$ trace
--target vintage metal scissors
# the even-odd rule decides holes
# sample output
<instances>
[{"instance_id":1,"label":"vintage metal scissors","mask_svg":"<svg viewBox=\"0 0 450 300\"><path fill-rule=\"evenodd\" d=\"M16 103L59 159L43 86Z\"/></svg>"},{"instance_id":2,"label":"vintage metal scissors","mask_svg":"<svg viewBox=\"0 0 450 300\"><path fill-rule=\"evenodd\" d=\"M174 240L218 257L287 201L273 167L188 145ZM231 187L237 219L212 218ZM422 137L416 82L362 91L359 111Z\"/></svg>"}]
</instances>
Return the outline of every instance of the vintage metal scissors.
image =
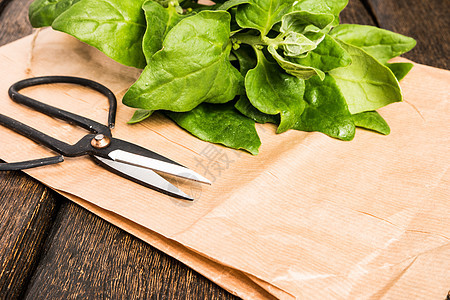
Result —
<instances>
[{"instance_id":1,"label":"vintage metal scissors","mask_svg":"<svg viewBox=\"0 0 450 300\"><path fill-rule=\"evenodd\" d=\"M7 116L0 114L0 124L26 137L55 151L61 155L59 156L15 163L8 163L0 164L0 171L20 170L64 162L64 156L73 157L89 155L101 166L121 176L158 191L172 196L188 200L194 199L154 172L155 171L203 183L212 184L209 180L176 162L166 157L132 143L111 137L111 129L114 128L117 104L116 97L108 88L94 81L82 78L65 76L45 76L27 79L17 82L10 87L8 93L12 100L49 116L57 118L79 126L91 132L85 136L75 144L71 145L51 137L37 130ZM108 127L95 121L54 107L38 101L19 93L22 88L51 83L65 83L76 84L88 87L101 93L107 97L109 101Z\"/></svg>"}]
</instances>

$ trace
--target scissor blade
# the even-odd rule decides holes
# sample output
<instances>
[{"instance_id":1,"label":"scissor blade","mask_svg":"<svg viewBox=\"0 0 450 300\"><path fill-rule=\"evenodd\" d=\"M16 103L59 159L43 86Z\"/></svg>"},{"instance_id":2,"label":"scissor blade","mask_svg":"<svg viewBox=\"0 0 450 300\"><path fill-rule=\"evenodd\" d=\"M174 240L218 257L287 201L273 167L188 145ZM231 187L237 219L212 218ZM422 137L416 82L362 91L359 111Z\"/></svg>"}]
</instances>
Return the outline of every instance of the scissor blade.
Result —
<instances>
[{"instance_id":1,"label":"scissor blade","mask_svg":"<svg viewBox=\"0 0 450 300\"><path fill-rule=\"evenodd\" d=\"M158 171L187 179L209 184L212 184L209 180L197 173L181 165L152 158L136 154L121 150L113 150L107 155L115 161L124 163L153 170Z\"/></svg>"},{"instance_id":2,"label":"scissor blade","mask_svg":"<svg viewBox=\"0 0 450 300\"><path fill-rule=\"evenodd\" d=\"M172 196L188 200L194 200L192 197L186 194L150 169L144 169L140 167L103 158L98 156L93 156L97 161L112 171L126 178L136 182L140 184Z\"/></svg>"}]
</instances>

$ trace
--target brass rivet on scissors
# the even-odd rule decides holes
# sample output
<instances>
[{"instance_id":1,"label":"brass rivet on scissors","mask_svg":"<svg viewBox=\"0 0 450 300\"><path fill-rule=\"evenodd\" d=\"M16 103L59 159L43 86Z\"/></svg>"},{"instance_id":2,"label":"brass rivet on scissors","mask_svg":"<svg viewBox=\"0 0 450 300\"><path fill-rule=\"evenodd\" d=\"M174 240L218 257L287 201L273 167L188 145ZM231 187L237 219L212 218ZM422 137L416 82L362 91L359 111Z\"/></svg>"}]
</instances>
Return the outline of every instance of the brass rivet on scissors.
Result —
<instances>
[{"instance_id":1,"label":"brass rivet on scissors","mask_svg":"<svg viewBox=\"0 0 450 300\"><path fill-rule=\"evenodd\" d=\"M111 141L110 140L109 138L102 134L98 134L91 140L91 144L94 148L98 149L102 149L105 148L109 146Z\"/></svg>"}]
</instances>

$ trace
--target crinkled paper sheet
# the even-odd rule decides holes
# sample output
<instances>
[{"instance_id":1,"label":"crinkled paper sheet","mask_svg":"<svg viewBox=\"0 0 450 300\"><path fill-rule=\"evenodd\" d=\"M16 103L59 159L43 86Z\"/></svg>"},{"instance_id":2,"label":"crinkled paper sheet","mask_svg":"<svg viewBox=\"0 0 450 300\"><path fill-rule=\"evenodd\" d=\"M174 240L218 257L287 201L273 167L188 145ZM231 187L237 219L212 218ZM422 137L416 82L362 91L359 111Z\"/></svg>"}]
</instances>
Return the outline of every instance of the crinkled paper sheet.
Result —
<instances>
[{"instance_id":1,"label":"crinkled paper sheet","mask_svg":"<svg viewBox=\"0 0 450 300\"><path fill-rule=\"evenodd\" d=\"M173 183L197 198L193 203L174 199L121 178L95 165L88 157L68 158L64 163L26 171L33 177L98 215L185 263L236 295L249 299L264 299L273 297L285 299L342 299L361 298L444 299L450 286L449 153L449 116L450 72L416 64L412 72L402 83L406 101L388 106L380 111L391 126L392 132L388 137L359 129L353 142L342 142L321 134L292 131L276 136L273 125L257 125L262 141L261 153L256 156L203 142L193 137L160 115L156 115L140 124L126 125L134 110L119 104L117 125L113 135L156 151L206 175L214 184L207 186L170 179ZM57 138L74 144L86 132L60 121L44 116L11 101L6 93L12 83L27 77L45 75L72 75L93 79L109 87L119 99L139 75L139 70L121 66L94 49L66 35L49 30L45 30L0 48L0 91L1 113L16 118ZM61 84L43 88L28 88L25 93L45 102L106 123L107 100L89 89ZM50 151L0 126L0 157L9 162L55 155Z\"/></svg>"}]
</instances>

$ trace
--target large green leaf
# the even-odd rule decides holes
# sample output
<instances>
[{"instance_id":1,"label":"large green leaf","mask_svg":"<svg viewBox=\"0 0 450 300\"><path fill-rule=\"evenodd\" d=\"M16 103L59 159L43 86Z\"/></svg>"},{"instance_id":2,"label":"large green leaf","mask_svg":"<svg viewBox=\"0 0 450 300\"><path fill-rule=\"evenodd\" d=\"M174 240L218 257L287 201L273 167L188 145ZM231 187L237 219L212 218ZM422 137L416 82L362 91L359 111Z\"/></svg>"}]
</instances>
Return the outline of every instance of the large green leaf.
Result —
<instances>
[{"instance_id":1,"label":"large green leaf","mask_svg":"<svg viewBox=\"0 0 450 300\"><path fill-rule=\"evenodd\" d=\"M143 51L147 61L148 62L153 55L155 53L161 49L163 41L168 32L186 16L178 14L175 6L170 5L166 8L151 0L145 2L142 7L145 13L147 28L143 40Z\"/></svg>"},{"instance_id":2,"label":"large green leaf","mask_svg":"<svg viewBox=\"0 0 450 300\"><path fill-rule=\"evenodd\" d=\"M279 22L282 18L290 9L294 0L251 0L249 4L245 4L238 6L236 17L236 20L240 27L245 28L251 28L259 30L263 36L267 35L275 23Z\"/></svg>"},{"instance_id":3,"label":"large green leaf","mask_svg":"<svg viewBox=\"0 0 450 300\"><path fill-rule=\"evenodd\" d=\"M232 99L241 92L243 79L239 71L232 66L228 59L230 54L231 44L229 40L230 28L230 14L224 11L203 11L196 15L184 19L175 26L169 32L163 42L163 49L154 54L138 80L128 91L123 98L123 103L129 106L150 110L190 111L202 102L224 103Z\"/></svg>"},{"instance_id":4,"label":"large green leaf","mask_svg":"<svg viewBox=\"0 0 450 300\"><path fill-rule=\"evenodd\" d=\"M314 77L306 81L306 85L304 98L307 104L303 113L294 127L294 129L305 131L316 131L324 133L332 137L347 141L353 139L355 134L355 125L344 98L336 84L335 80L328 74L322 82L318 77Z\"/></svg>"},{"instance_id":5,"label":"large green leaf","mask_svg":"<svg viewBox=\"0 0 450 300\"><path fill-rule=\"evenodd\" d=\"M416 45L416 41L413 39L390 31L367 25L348 24L344 24L338 26L332 30L331 34L343 41L351 45L359 47L377 59L382 63L386 63L390 59L409 51Z\"/></svg>"},{"instance_id":6,"label":"large green leaf","mask_svg":"<svg viewBox=\"0 0 450 300\"><path fill-rule=\"evenodd\" d=\"M390 133L390 128L386 121L381 117L378 112L374 111L367 111L369 112L365 112L353 115L352 117L354 121L356 126L378 132L382 134L387 135Z\"/></svg>"},{"instance_id":7,"label":"large green leaf","mask_svg":"<svg viewBox=\"0 0 450 300\"><path fill-rule=\"evenodd\" d=\"M280 133L286 131L292 127L303 112L305 105L303 98L305 84L304 80L298 78L287 74L275 63L269 62L265 57L262 51L257 50L258 63L256 67L248 72L245 79L245 84L247 95L252 105L265 114L275 115L279 114L281 119L277 132Z\"/></svg>"},{"instance_id":8,"label":"large green leaf","mask_svg":"<svg viewBox=\"0 0 450 300\"><path fill-rule=\"evenodd\" d=\"M341 42L341 46L352 56L352 63L350 66L333 70L329 73L335 80L346 100L350 111L353 114L368 111L375 110L394 102L402 101L402 96L400 87L397 80L391 70L379 62L360 48Z\"/></svg>"},{"instance_id":9,"label":"large green leaf","mask_svg":"<svg viewBox=\"0 0 450 300\"><path fill-rule=\"evenodd\" d=\"M199 138L208 142L217 143L236 149L243 149L255 155L258 154L258 150L261 144L261 142L255 128L255 122L239 113L234 107L232 103L220 104L213 104L203 103L191 111L182 113L167 112L165 113L180 126Z\"/></svg>"},{"instance_id":10,"label":"large green leaf","mask_svg":"<svg viewBox=\"0 0 450 300\"><path fill-rule=\"evenodd\" d=\"M253 106L246 95L242 95L238 101L236 102L235 107L238 110L244 115L258 123L264 124L267 123L279 124L280 122L280 116L278 115L273 115L265 114L261 112Z\"/></svg>"},{"instance_id":11,"label":"large green leaf","mask_svg":"<svg viewBox=\"0 0 450 300\"><path fill-rule=\"evenodd\" d=\"M30 22L33 27L40 27L51 26L53 22L58 16L80 0L36 0L31 3L29 7L29 18Z\"/></svg>"},{"instance_id":12,"label":"large green leaf","mask_svg":"<svg viewBox=\"0 0 450 300\"><path fill-rule=\"evenodd\" d=\"M306 11L314 13L327 13L334 14L335 18L332 24L335 25L339 24L339 15L342 10L347 6L349 0L303 0L299 1L296 1L291 10L292 11Z\"/></svg>"},{"instance_id":13,"label":"large green leaf","mask_svg":"<svg viewBox=\"0 0 450 300\"><path fill-rule=\"evenodd\" d=\"M318 69L324 72L328 72L334 69L348 66L352 61L351 57L338 42L328 35L325 35L323 41L313 50L306 55L306 57L300 58L291 58L292 61L300 65L311 67Z\"/></svg>"},{"instance_id":14,"label":"large green leaf","mask_svg":"<svg viewBox=\"0 0 450 300\"><path fill-rule=\"evenodd\" d=\"M144 13L141 8L143 1L97 0L81 0L61 14L54 20L52 27L57 30L67 33L74 36L80 40L97 48L113 59L125 65L139 68L143 68L146 63L142 48L142 41L146 26Z\"/></svg>"},{"instance_id":15,"label":"large green leaf","mask_svg":"<svg viewBox=\"0 0 450 300\"><path fill-rule=\"evenodd\" d=\"M386 65L394 74L398 81L402 80L406 75L410 72L414 65L411 63L386 63Z\"/></svg>"}]
</instances>

